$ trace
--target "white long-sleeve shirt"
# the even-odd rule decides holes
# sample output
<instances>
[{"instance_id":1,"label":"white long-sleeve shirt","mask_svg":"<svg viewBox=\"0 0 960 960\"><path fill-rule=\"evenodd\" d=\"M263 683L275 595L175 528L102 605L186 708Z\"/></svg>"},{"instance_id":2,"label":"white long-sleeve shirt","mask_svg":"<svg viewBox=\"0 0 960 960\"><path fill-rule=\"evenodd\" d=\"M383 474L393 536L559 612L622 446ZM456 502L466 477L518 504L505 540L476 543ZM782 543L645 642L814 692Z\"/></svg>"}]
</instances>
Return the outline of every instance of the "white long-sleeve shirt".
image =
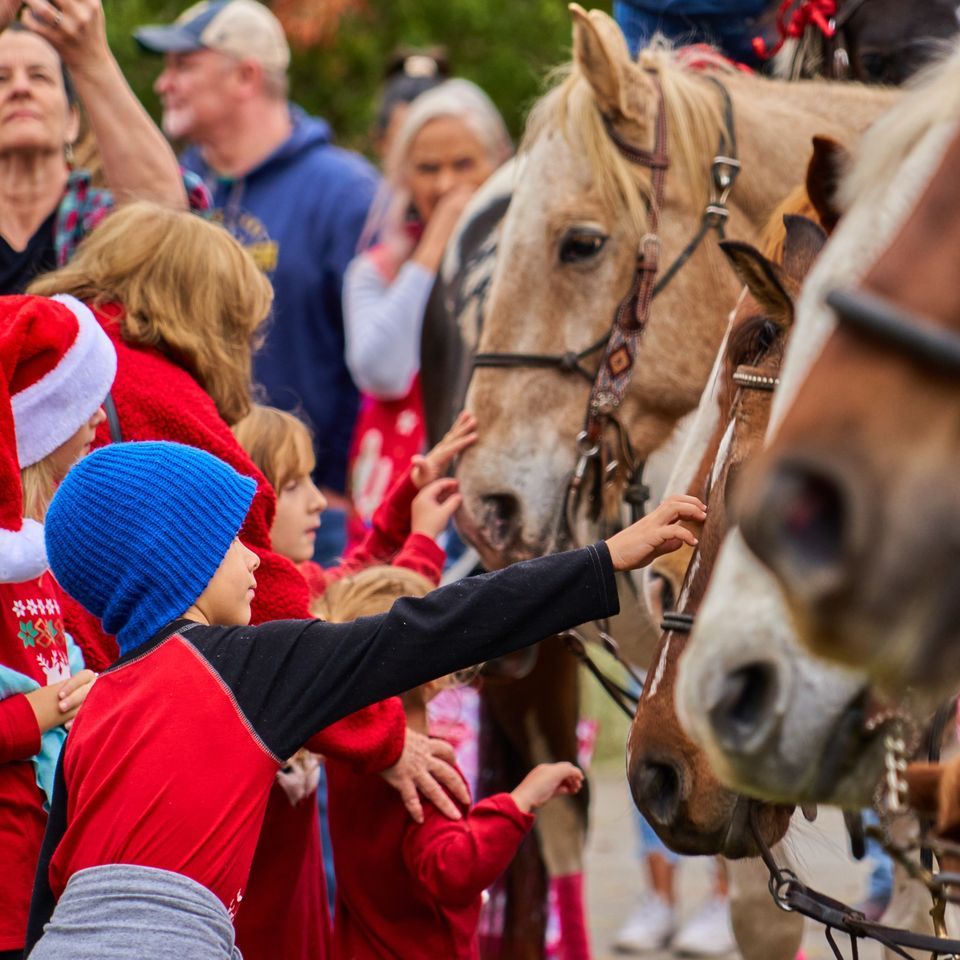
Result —
<instances>
[{"instance_id":1,"label":"white long-sleeve shirt","mask_svg":"<svg viewBox=\"0 0 960 960\"><path fill-rule=\"evenodd\" d=\"M383 400L400 399L408 393L420 366L420 342L425 309L436 275L421 265L409 261L403 265L393 281L387 282L370 255L362 254L351 262L345 274L342 299L344 322L347 366L359 389Z\"/></svg>"}]
</instances>

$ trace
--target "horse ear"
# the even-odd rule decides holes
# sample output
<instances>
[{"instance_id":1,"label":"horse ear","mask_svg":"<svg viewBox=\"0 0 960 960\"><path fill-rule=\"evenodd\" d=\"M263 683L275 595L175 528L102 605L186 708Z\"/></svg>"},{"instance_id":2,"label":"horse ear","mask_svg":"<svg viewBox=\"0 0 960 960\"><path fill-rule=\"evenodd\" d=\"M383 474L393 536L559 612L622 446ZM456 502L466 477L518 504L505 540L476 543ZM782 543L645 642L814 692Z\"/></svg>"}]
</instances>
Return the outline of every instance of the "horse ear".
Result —
<instances>
[{"instance_id":1,"label":"horse ear","mask_svg":"<svg viewBox=\"0 0 960 960\"><path fill-rule=\"evenodd\" d=\"M838 201L839 183L850 162L851 156L845 147L835 140L826 137L817 136L813 137L813 152L806 175L806 185L807 193L824 229L828 234L833 231L841 215Z\"/></svg>"},{"instance_id":2,"label":"horse ear","mask_svg":"<svg viewBox=\"0 0 960 960\"><path fill-rule=\"evenodd\" d=\"M786 230L784 243L783 268L784 272L799 285L808 272L812 264L826 243L828 238L826 233L821 226L810 219L801 215L785 214L783 218Z\"/></svg>"},{"instance_id":3,"label":"horse ear","mask_svg":"<svg viewBox=\"0 0 960 960\"><path fill-rule=\"evenodd\" d=\"M643 119L643 112L631 97L626 80L626 71L631 65L628 48L622 33L614 21L602 11L595 10L588 13L578 3L571 3L568 8L573 22L573 60L591 87L601 113L610 118Z\"/></svg>"},{"instance_id":4,"label":"horse ear","mask_svg":"<svg viewBox=\"0 0 960 960\"><path fill-rule=\"evenodd\" d=\"M721 241L720 247L741 280L747 287L754 298L765 312L774 317L792 311L792 299L785 286L780 269L751 245L738 241Z\"/></svg>"}]
</instances>

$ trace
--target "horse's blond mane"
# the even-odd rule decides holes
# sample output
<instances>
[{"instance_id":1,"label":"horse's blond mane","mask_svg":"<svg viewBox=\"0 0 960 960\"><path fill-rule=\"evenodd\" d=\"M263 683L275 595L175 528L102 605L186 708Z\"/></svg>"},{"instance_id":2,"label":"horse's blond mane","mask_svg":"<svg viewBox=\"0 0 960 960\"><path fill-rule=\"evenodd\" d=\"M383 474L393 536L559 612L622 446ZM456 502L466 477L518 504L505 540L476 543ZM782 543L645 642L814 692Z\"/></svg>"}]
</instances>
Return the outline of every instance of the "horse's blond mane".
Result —
<instances>
[{"instance_id":1,"label":"horse's blond mane","mask_svg":"<svg viewBox=\"0 0 960 960\"><path fill-rule=\"evenodd\" d=\"M906 94L863 135L856 161L841 187L841 204L844 210L870 191L889 184L916 145L931 128L941 123L955 123L960 113L960 44L955 44L946 58L922 71L908 83Z\"/></svg>"},{"instance_id":2,"label":"horse's blond mane","mask_svg":"<svg viewBox=\"0 0 960 960\"><path fill-rule=\"evenodd\" d=\"M650 177L647 169L629 161L620 153L607 132L591 86L576 64L570 63L554 71L552 89L536 103L528 118L520 149L524 153L542 136L559 130L574 149L582 149L603 202L612 211L626 211L638 237L647 230L647 213L645 203L650 191ZM709 190L710 163L717 150L724 118L719 92L700 72L683 65L668 44L656 37L650 45L639 53L636 65L623 71L624 82L630 82L630 74L637 68L656 74L662 90L666 112L670 159L668 186L676 191L678 185L697 209L706 204ZM650 123L656 116L656 105L650 105ZM718 58L717 70L731 69Z\"/></svg>"}]
</instances>

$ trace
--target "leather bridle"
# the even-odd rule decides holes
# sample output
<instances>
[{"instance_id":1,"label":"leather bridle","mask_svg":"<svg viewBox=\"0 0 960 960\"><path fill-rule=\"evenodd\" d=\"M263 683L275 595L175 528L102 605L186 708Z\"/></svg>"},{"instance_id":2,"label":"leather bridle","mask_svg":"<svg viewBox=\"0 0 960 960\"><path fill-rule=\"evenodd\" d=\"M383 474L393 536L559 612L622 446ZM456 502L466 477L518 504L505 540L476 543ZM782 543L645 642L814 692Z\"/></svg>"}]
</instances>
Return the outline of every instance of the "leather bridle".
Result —
<instances>
[{"instance_id":1,"label":"leather bridle","mask_svg":"<svg viewBox=\"0 0 960 960\"><path fill-rule=\"evenodd\" d=\"M960 336L948 330L935 326L927 319L908 313L886 300L863 290L836 290L827 295L826 302L834 311L840 325L883 345L893 348L917 361L935 369L942 374L953 377L960 376Z\"/></svg>"},{"instance_id":2,"label":"leather bridle","mask_svg":"<svg viewBox=\"0 0 960 960\"><path fill-rule=\"evenodd\" d=\"M660 273L660 218L664 203L665 178L669 165L666 112L661 86L655 74L650 73L657 92L658 108L654 149L647 152L626 140L615 128L609 117L603 117L607 134L624 158L651 171L651 190L647 200L648 230L639 242L631 287L617 308L608 332L584 349L556 354L509 353L476 353L473 368L530 368L553 369L564 375L576 375L591 385L583 429L577 436L578 461L568 483L557 531L575 542L574 515L591 467L595 467L591 519L601 525L601 535L608 535L620 522L618 509L609 530L603 505L609 491L622 481L621 501L629 506L633 521L642 517L650 494L642 479L644 463L638 459L619 412L633 376L640 341L647 324L652 301L666 288L712 230L722 239L729 214L727 202L739 170L732 103L726 88L714 77L707 78L717 86L723 100L725 129L711 167L710 199L703 212L697 232L667 269ZM583 363L599 353L601 360L594 371Z\"/></svg>"}]
</instances>

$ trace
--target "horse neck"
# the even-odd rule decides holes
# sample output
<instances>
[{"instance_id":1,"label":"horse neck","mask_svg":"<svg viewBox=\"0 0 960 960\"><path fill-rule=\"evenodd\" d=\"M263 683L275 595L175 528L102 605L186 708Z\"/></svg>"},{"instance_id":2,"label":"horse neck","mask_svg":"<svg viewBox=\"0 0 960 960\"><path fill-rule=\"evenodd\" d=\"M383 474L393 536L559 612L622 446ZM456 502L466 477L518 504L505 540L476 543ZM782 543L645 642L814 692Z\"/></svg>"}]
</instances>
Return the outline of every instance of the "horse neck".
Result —
<instances>
[{"instance_id":1,"label":"horse neck","mask_svg":"<svg viewBox=\"0 0 960 960\"><path fill-rule=\"evenodd\" d=\"M770 213L796 185L803 182L812 150L812 138L816 135L828 136L849 147L854 146L866 128L898 98L898 92L859 84L815 81L783 82L739 75L724 79L733 102L736 128L742 171L732 195L732 202L759 231Z\"/></svg>"}]
</instances>

